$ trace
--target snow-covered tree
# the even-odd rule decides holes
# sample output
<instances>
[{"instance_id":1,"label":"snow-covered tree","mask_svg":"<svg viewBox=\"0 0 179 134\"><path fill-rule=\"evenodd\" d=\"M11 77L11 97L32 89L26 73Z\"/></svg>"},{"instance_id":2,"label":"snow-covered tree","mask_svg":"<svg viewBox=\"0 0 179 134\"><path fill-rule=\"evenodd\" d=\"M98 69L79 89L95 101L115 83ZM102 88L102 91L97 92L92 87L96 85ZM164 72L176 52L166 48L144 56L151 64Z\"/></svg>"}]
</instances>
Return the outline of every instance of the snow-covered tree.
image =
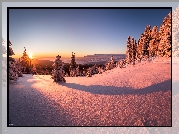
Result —
<instances>
[{"instance_id":1,"label":"snow-covered tree","mask_svg":"<svg viewBox=\"0 0 179 134\"><path fill-rule=\"evenodd\" d=\"M130 36L128 36L127 43L126 57L126 60L127 64L130 64L132 60L132 48Z\"/></svg>"},{"instance_id":2,"label":"snow-covered tree","mask_svg":"<svg viewBox=\"0 0 179 134\"><path fill-rule=\"evenodd\" d=\"M63 63L61 59L60 60L61 56L57 55L59 56L56 56L56 58L53 65L52 64L53 68L52 73L52 77L50 78L54 79L54 83L55 82L61 81L66 82L65 78L63 76Z\"/></svg>"},{"instance_id":3,"label":"snow-covered tree","mask_svg":"<svg viewBox=\"0 0 179 134\"><path fill-rule=\"evenodd\" d=\"M110 70L113 69L115 65L114 64L114 56L111 56L111 57L110 61L106 63L106 70Z\"/></svg>"},{"instance_id":4,"label":"snow-covered tree","mask_svg":"<svg viewBox=\"0 0 179 134\"><path fill-rule=\"evenodd\" d=\"M76 68L76 76L80 76L79 64Z\"/></svg>"},{"instance_id":5,"label":"snow-covered tree","mask_svg":"<svg viewBox=\"0 0 179 134\"><path fill-rule=\"evenodd\" d=\"M126 59L123 59L119 60L116 64L116 66L122 69L126 64Z\"/></svg>"},{"instance_id":6,"label":"snow-covered tree","mask_svg":"<svg viewBox=\"0 0 179 134\"><path fill-rule=\"evenodd\" d=\"M131 41L132 49L132 65L135 65L135 62L137 58L136 56L137 52L137 46L136 39L135 41L133 36L132 38L132 43Z\"/></svg>"},{"instance_id":7,"label":"snow-covered tree","mask_svg":"<svg viewBox=\"0 0 179 134\"><path fill-rule=\"evenodd\" d=\"M98 74L102 74L102 69L99 65L98 70Z\"/></svg>"},{"instance_id":8,"label":"snow-covered tree","mask_svg":"<svg viewBox=\"0 0 179 134\"><path fill-rule=\"evenodd\" d=\"M9 40L9 79L12 80L17 80L18 78L18 70L15 65L16 63L15 59L11 57L13 56L11 55L15 55L15 54L13 50L10 46L12 46L12 44Z\"/></svg>"},{"instance_id":9,"label":"snow-covered tree","mask_svg":"<svg viewBox=\"0 0 179 134\"><path fill-rule=\"evenodd\" d=\"M17 60L15 64L18 71L17 74L18 72L18 77L22 77L23 75L22 70L22 66L20 62L20 58L18 61Z\"/></svg>"},{"instance_id":10,"label":"snow-covered tree","mask_svg":"<svg viewBox=\"0 0 179 134\"><path fill-rule=\"evenodd\" d=\"M86 72L84 68L83 67L82 74L84 76L86 76Z\"/></svg>"},{"instance_id":11,"label":"snow-covered tree","mask_svg":"<svg viewBox=\"0 0 179 134\"><path fill-rule=\"evenodd\" d=\"M143 38L142 42L143 40L142 45L143 57L146 57L146 55L149 59L149 44L151 37L151 26L149 25L147 25L144 32L142 38Z\"/></svg>"},{"instance_id":12,"label":"snow-covered tree","mask_svg":"<svg viewBox=\"0 0 179 134\"><path fill-rule=\"evenodd\" d=\"M159 33L157 25L156 27L155 25L152 29L151 34L151 38L149 42L149 57L156 57L157 55L159 40Z\"/></svg>"},{"instance_id":13,"label":"snow-covered tree","mask_svg":"<svg viewBox=\"0 0 179 134\"><path fill-rule=\"evenodd\" d=\"M37 69L35 65L36 64L33 64L32 69L32 75L38 74L37 73Z\"/></svg>"},{"instance_id":14,"label":"snow-covered tree","mask_svg":"<svg viewBox=\"0 0 179 134\"><path fill-rule=\"evenodd\" d=\"M178 18L179 14L179 6L175 9L177 10L173 10L172 13L172 56L177 57L179 57L179 16Z\"/></svg>"},{"instance_id":15,"label":"snow-covered tree","mask_svg":"<svg viewBox=\"0 0 179 134\"><path fill-rule=\"evenodd\" d=\"M141 37L138 41L137 46L136 43L133 38L131 43L130 39L130 36L128 36L127 42L126 61L128 65L130 63L133 62L133 65L136 59L138 59L141 61L144 57L146 58L160 56L165 56L170 57L171 55L171 17L171 13L169 13L167 17L164 18L163 22L160 27L160 29L159 30L157 26L154 26L151 30L151 26L149 25L147 25L144 31L145 32L141 34ZM179 47L179 46L174 48L176 51ZM175 28L174 33L176 30ZM179 9L177 10L178 12L179 10ZM176 44L175 46L177 46ZM135 52L137 53L134 53Z\"/></svg>"},{"instance_id":16,"label":"snow-covered tree","mask_svg":"<svg viewBox=\"0 0 179 134\"><path fill-rule=\"evenodd\" d=\"M7 57L4 57L4 55L7 55L7 51L5 46L4 45L5 42L3 38L2 39L2 81L3 85L6 85L7 77Z\"/></svg>"},{"instance_id":17,"label":"snow-covered tree","mask_svg":"<svg viewBox=\"0 0 179 134\"><path fill-rule=\"evenodd\" d=\"M65 77L69 77L68 73L66 71Z\"/></svg>"},{"instance_id":18,"label":"snow-covered tree","mask_svg":"<svg viewBox=\"0 0 179 134\"><path fill-rule=\"evenodd\" d=\"M158 48L158 54L161 56L165 56L170 57L171 55L171 45L172 47L171 42L171 13L170 13L166 16L168 17L165 17L162 24L161 24L159 32L160 40Z\"/></svg>"},{"instance_id":19,"label":"snow-covered tree","mask_svg":"<svg viewBox=\"0 0 179 134\"><path fill-rule=\"evenodd\" d=\"M98 74L98 68L96 64L92 67L92 74Z\"/></svg>"},{"instance_id":20,"label":"snow-covered tree","mask_svg":"<svg viewBox=\"0 0 179 134\"><path fill-rule=\"evenodd\" d=\"M26 48L24 46L24 50L23 55L20 60L21 66L22 64L22 71L23 73L27 73L27 74L31 73L31 60L26 52Z\"/></svg>"},{"instance_id":21,"label":"snow-covered tree","mask_svg":"<svg viewBox=\"0 0 179 134\"><path fill-rule=\"evenodd\" d=\"M77 65L75 61L75 53L72 52L72 54L70 66L69 70L71 78L72 77L76 77L77 69L76 71Z\"/></svg>"},{"instance_id":22,"label":"snow-covered tree","mask_svg":"<svg viewBox=\"0 0 179 134\"><path fill-rule=\"evenodd\" d=\"M87 71L86 76L88 77L92 77L92 70L90 66L89 69Z\"/></svg>"},{"instance_id":23,"label":"snow-covered tree","mask_svg":"<svg viewBox=\"0 0 179 134\"><path fill-rule=\"evenodd\" d=\"M137 47L137 51L136 49L137 53L137 59L141 61L143 57L142 48L142 42L141 44L142 40L141 42L142 39L139 38L138 40ZM141 38L142 38L142 34L141 33Z\"/></svg>"},{"instance_id":24,"label":"snow-covered tree","mask_svg":"<svg viewBox=\"0 0 179 134\"><path fill-rule=\"evenodd\" d=\"M137 60L137 46L136 39L135 41L133 36L132 38L132 42L130 36L128 36L127 43L126 58L126 62L127 64L131 64L131 62L134 66L135 63L136 58ZM120 65L120 60L119 63Z\"/></svg>"},{"instance_id":25,"label":"snow-covered tree","mask_svg":"<svg viewBox=\"0 0 179 134\"><path fill-rule=\"evenodd\" d=\"M4 45L5 41L4 40L2 36L2 57L4 53L5 55L7 52L6 47Z\"/></svg>"}]
</instances>

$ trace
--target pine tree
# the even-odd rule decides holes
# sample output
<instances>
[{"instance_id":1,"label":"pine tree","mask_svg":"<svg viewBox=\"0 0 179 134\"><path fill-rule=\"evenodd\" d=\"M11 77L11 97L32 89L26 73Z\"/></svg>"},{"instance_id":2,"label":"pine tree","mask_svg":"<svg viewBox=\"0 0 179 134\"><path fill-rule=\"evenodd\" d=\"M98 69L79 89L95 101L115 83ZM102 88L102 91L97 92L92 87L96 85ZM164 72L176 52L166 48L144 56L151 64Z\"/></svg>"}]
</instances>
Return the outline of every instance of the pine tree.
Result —
<instances>
[{"instance_id":1,"label":"pine tree","mask_svg":"<svg viewBox=\"0 0 179 134\"><path fill-rule=\"evenodd\" d=\"M72 54L70 66L69 70L71 78L72 77L76 77L76 69L77 65L75 61L75 53L72 52Z\"/></svg>"},{"instance_id":2,"label":"pine tree","mask_svg":"<svg viewBox=\"0 0 179 134\"><path fill-rule=\"evenodd\" d=\"M141 44L142 40L142 33L141 35L141 39L138 39L137 48L136 52L137 50L137 59L141 61L143 56L142 49L142 42Z\"/></svg>"},{"instance_id":3,"label":"pine tree","mask_svg":"<svg viewBox=\"0 0 179 134\"><path fill-rule=\"evenodd\" d=\"M116 66L121 68L122 69L126 64L126 60L124 59L122 59L118 61Z\"/></svg>"},{"instance_id":4,"label":"pine tree","mask_svg":"<svg viewBox=\"0 0 179 134\"><path fill-rule=\"evenodd\" d=\"M15 63L17 70L18 68L18 72L16 73L18 73L18 77L22 77L23 75L22 70L22 66L20 62L20 58L17 62L16 60L16 65Z\"/></svg>"},{"instance_id":5,"label":"pine tree","mask_svg":"<svg viewBox=\"0 0 179 134\"><path fill-rule=\"evenodd\" d=\"M15 65L15 61L16 62L14 58L12 58L12 55L16 55L15 54L13 50L10 46L12 46L12 44L9 40L9 79L12 80L17 80L18 78L18 70Z\"/></svg>"},{"instance_id":6,"label":"pine tree","mask_svg":"<svg viewBox=\"0 0 179 134\"><path fill-rule=\"evenodd\" d=\"M87 71L86 76L88 77L92 77L92 70L90 66L89 69Z\"/></svg>"},{"instance_id":7,"label":"pine tree","mask_svg":"<svg viewBox=\"0 0 179 134\"><path fill-rule=\"evenodd\" d=\"M178 39L179 35L179 25L178 21L179 11L179 6L175 9L177 10L173 10L172 13L172 56L175 57L179 57L179 37Z\"/></svg>"},{"instance_id":8,"label":"pine tree","mask_svg":"<svg viewBox=\"0 0 179 134\"><path fill-rule=\"evenodd\" d=\"M171 13L169 13L167 17L164 18L163 22L160 27L160 29L158 32L158 27L156 26L153 27L151 31L151 25L147 25L144 31L145 32L141 34L141 38L137 40L139 41L138 42L136 46L136 41L134 44L134 40L132 37L132 43L130 40L130 36L128 36L127 44L126 59L127 64L133 62L133 64L135 64L135 60L138 59L142 60L142 58L147 57L145 58L160 56L165 56L170 57L171 55L171 17ZM175 48L177 48L176 46Z\"/></svg>"},{"instance_id":9,"label":"pine tree","mask_svg":"<svg viewBox=\"0 0 179 134\"><path fill-rule=\"evenodd\" d=\"M132 65L135 65L135 62L137 58L136 59L136 55L137 51L136 53L137 49L137 45L136 40L135 41L133 36L132 39L131 46L132 46L131 50L132 58L131 56L132 60Z\"/></svg>"},{"instance_id":10,"label":"pine tree","mask_svg":"<svg viewBox=\"0 0 179 134\"><path fill-rule=\"evenodd\" d=\"M26 52L26 48L24 46L24 50L23 55L20 60L20 62L22 66L23 69L22 70L23 74L24 73L30 74L31 72L31 60L27 54Z\"/></svg>"},{"instance_id":11,"label":"pine tree","mask_svg":"<svg viewBox=\"0 0 179 134\"><path fill-rule=\"evenodd\" d=\"M143 57L146 57L146 55L148 59L149 57L149 44L151 37L151 26L149 25L147 25L144 32L142 38L143 38L142 42L143 40L142 44L143 44L142 52L143 50Z\"/></svg>"},{"instance_id":12,"label":"pine tree","mask_svg":"<svg viewBox=\"0 0 179 134\"><path fill-rule=\"evenodd\" d=\"M163 22L160 27L159 36L160 34L160 40L158 48L158 51L159 55L163 57L164 56L170 57L171 55L171 45L172 47L171 42L171 14L170 12L167 16L167 17L164 18Z\"/></svg>"},{"instance_id":13,"label":"pine tree","mask_svg":"<svg viewBox=\"0 0 179 134\"><path fill-rule=\"evenodd\" d=\"M129 64L131 63L132 59L132 47L131 43L130 36L128 36L127 43L126 57L126 63Z\"/></svg>"},{"instance_id":14,"label":"pine tree","mask_svg":"<svg viewBox=\"0 0 179 134\"><path fill-rule=\"evenodd\" d=\"M61 58L60 60L61 56L57 55L59 56L56 56L56 58L53 65L52 64L53 68L52 73L52 77L50 78L54 79L54 83L55 82L61 81L66 82L65 78L63 76L63 64Z\"/></svg>"},{"instance_id":15,"label":"pine tree","mask_svg":"<svg viewBox=\"0 0 179 134\"><path fill-rule=\"evenodd\" d=\"M32 75L36 75L37 73L37 69L35 65L36 64L33 64L32 69Z\"/></svg>"},{"instance_id":16,"label":"pine tree","mask_svg":"<svg viewBox=\"0 0 179 134\"><path fill-rule=\"evenodd\" d=\"M151 34L151 38L149 42L149 57L156 57L157 55L159 40L159 36L158 27L156 26L155 25L152 29Z\"/></svg>"},{"instance_id":17,"label":"pine tree","mask_svg":"<svg viewBox=\"0 0 179 134\"><path fill-rule=\"evenodd\" d=\"M114 56L111 56L111 57L110 61L106 63L106 70L110 70L114 68Z\"/></svg>"},{"instance_id":18,"label":"pine tree","mask_svg":"<svg viewBox=\"0 0 179 134\"><path fill-rule=\"evenodd\" d=\"M76 76L80 76L79 64L76 68Z\"/></svg>"}]
</instances>

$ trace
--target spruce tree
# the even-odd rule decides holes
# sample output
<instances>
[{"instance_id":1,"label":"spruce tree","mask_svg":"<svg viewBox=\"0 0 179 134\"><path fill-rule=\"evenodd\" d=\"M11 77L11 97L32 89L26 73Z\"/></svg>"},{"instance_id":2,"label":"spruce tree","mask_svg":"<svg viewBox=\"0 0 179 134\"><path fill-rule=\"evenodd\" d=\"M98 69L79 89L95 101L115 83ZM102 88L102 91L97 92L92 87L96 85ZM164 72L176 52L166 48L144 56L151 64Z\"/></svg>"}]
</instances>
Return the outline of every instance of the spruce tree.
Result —
<instances>
[{"instance_id":1,"label":"spruce tree","mask_svg":"<svg viewBox=\"0 0 179 134\"><path fill-rule=\"evenodd\" d=\"M130 36L128 36L127 43L126 57L126 63L129 64L131 63L132 59L132 48Z\"/></svg>"},{"instance_id":2,"label":"spruce tree","mask_svg":"<svg viewBox=\"0 0 179 134\"><path fill-rule=\"evenodd\" d=\"M71 78L72 77L76 77L76 72L77 70L76 69L77 65L75 61L75 53L72 52L72 54L70 66L69 70Z\"/></svg>"},{"instance_id":3,"label":"spruce tree","mask_svg":"<svg viewBox=\"0 0 179 134\"><path fill-rule=\"evenodd\" d=\"M12 80L17 80L18 78L18 70L15 65L15 61L16 62L14 58L12 58L12 55L16 55L15 54L13 50L10 46L12 46L12 44L9 40L9 79Z\"/></svg>"},{"instance_id":4,"label":"spruce tree","mask_svg":"<svg viewBox=\"0 0 179 134\"><path fill-rule=\"evenodd\" d=\"M160 27L159 36L160 34L160 40L158 48L159 55L163 57L163 56L170 57L171 55L171 45L172 47L171 42L171 14L170 12L167 16L167 17L164 18L163 22Z\"/></svg>"},{"instance_id":5,"label":"spruce tree","mask_svg":"<svg viewBox=\"0 0 179 134\"><path fill-rule=\"evenodd\" d=\"M147 25L143 34L142 38L143 40L142 39L143 48L142 49L143 53L143 57L145 57L149 58L149 44L151 37L151 26L149 25Z\"/></svg>"},{"instance_id":6,"label":"spruce tree","mask_svg":"<svg viewBox=\"0 0 179 134\"><path fill-rule=\"evenodd\" d=\"M24 46L24 50L23 55L20 60L21 66L22 64L22 72L25 73L30 74L31 72L31 60L27 54L26 52L26 48Z\"/></svg>"},{"instance_id":7,"label":"spruce tree","mask_svg":"<svg viewBox=\"0 0 179 134\"><path fill-rule=\"evenodd\" d=\"M22 66L20 62L20 57L18 61L16 61L16 67L18 70L18 77L22 77L23 75L22 70Z\"/></svg>"},{"instance_id":8,"label":"spruce tree","mask_svg":"<svg viewBox=\"0 0 179 134\"><path fill-rule=\"evenodd\" d=\"M178 39L179 35L179 25L178 21L179 11L179 6L175 9L177 10L173 10L172 13L172 57L179 57L179 37Z\"/></svg>"},{"instance_id":9,"label":"spruce tree","mask_svg":"<svg viewBox=\"0 0 179 134\"><path fill-rule=\"evenodd\" d=\"M155 25L152 29L151 34L151 38L149 44L149 56L152 57L156 57L157 55L159 40L159 36L158 27L156 26Z\"/></svg>"},{"instance_id":10,"label":"spruce tree","mask_svg":"<svg viewBox=\"0 0 179 134\"><path fill-rule=\"evenodd\" d=\"M87 77L92 77L92 69L93 68L89 67L86 74Z\"/></svg>"},{"instance_id":11,"label":"spruce tree","mask_svg":"<svg viewBox=\"0 0 179 134\"><path fill-rule=\"evenodd\" d=\"M136 53L137 49L137 45L136 40L135 41L133 36L132 39L131 46L132 46L131 50L132 58L131 56L132 60L132 65L135 65L136 55L137 51Z\"/></svg>"},{"instance_id":12,"label":"spruce tree","mask_svg":"<svg viewBox=\"0 0 179 134\"><path fill-rule=\"evenodd\" d=\"M137 45L137 51L136 49L137 53L137 59L141 61L143 56L142 49L142 33L141 36L141 40L139 37Z\"/></svg>"},{"instance_id":13,"label":"spruce tree","mask_svg":"<svg viewBox=\"0 0 179 134\"><path fill-rule=\"evenodd\" d=\"M53 65L52 64L53 68L52 73L52 77L50 78L54 79L54 83L55 82L61 81L66 82L65 78L63 76L63 63L61 59L60 60L61 56L57 55L59 56L56 56L56 58Z\"/></svg>"}]
</instances>

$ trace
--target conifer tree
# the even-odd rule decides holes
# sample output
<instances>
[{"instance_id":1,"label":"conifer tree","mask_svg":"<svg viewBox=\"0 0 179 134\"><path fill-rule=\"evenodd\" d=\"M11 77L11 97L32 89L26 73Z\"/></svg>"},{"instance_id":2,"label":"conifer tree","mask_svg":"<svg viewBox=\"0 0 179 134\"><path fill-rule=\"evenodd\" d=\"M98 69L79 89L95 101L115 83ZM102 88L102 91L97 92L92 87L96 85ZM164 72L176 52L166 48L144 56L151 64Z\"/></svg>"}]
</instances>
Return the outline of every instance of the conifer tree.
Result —
<instances>
[{"instance_id":1,"label":"conifer tree","mask_svg":"<svg viewBox=\"0 0 179 134\"><path fill-rule=\"evenodd\" d=\"M179 25L178 21L179 11L179 6L175 9L177 10L173 10L172 13L172 57L179 57L179 37L178 39L179 35Z\"/></svg>"},{"instance_id":2,"label":"conifer tree","mask_svg":"<svg viewBox=\"0 0 179 134\"><path fill-rule=\"evenodd\" d=\"M55 82L61 81L66 82L65 78L63 76L63 64L61 58L60 60L61 56L57 55L59 56L56 56L56 58L53 65L52 64L53 68L52 73L52 77L50 78L54 79L54 83Z\"/></svg>"},{"instance_id":3,"label":"conifer tree","mask_svg":"<svg viewBox=\"0 0 179 134\"><path fill-rule=\"evenodd\" d=\"M128 36L127 43L126 57L126 63L129 64L131 63L132 59L132 48L130 36Z\"/></svg>"},{"instance_id":4,"label":"conifer tree","mask_svg":"<svg viewBox=\"0 0 179 134\"><path fill-rule=\"evenodd\" d=\"M137 59L141 61L143 56L142 49L142 42L141 44L142 40L142 33L141 36L141 40L139 37L137 45L137 51L136 49L137 53Z\"/></svg>"},{"instance_id":5,"label":"conifer tree","mask_svg":"<svg viewBox=\"0 0 179 134\"><path fill-rule=\"evenodd\" d=\"M134 40L133 38L131 43L130 39L130 36L128 36L127 44L126 59L127 64L131 63L131 58L133 62L133 64L135 59L140 59L140 61L145 57L150 58L148 57L165 56L170 57L171 55L171 17L171 13L169 13L167 17L164 18L163 22L160 27L159 31L158 32L158 27L156 26L153 27L151 31L151 25L147 25L144 31L145 32L141 34L141 37L138 41L137 45L134 45ZM133 52L135 52L137 53L133 53ZM134 57L138 56L137 57L137 58ZM131 46L132 44L132 48ZM136 48L136 51L135 50Z\"/></svg>"},{"instance_id":6,"label":"conifer tree","mask_svg":"<svg viewBox=\"0 0 179 134\"><path fill-rule=\"evenodd\" d=\"M75 61L75 53L72 52L72 54L70 66L69 70L71 78L72 77L76 77L76 72L77 70L76 69L77 65Z\"/></svg>"},{"instance_id":7,"label":"conifer tree","mask_svg":"<svg viewBox=\"0 0 179 134\"><path fill-rule=\"evenodd\" d=\"M114 56L111 56L111 57L110 61L106 63L106 70L110 70L114 68Z\"/></svg>"},{"instance_id":8,"label":"conifer tree","mask_svg":"<svg viewBox=\"0 0 179 134\"><path fill-rule=\"evenodd\" d=\"M92 70L90 66L89 69L87 71L86 76L88 77L92 77Z\"/></svg>"},{"instance_id":9,"label":"conifer tree","mask_svg":"<svg viewBox=\"0 0 179 134\"><path fill-rule=\"evenodd\" d=\"M16 61L16 68L18 69L18 73L17 71L18 74L18 77L22 77L23 75L22 70L22 66L20 62L20 57L18 61Z\"/></svg>"},{"instance_id":10,"label":"conifer tree","mask_svg":"<svg viewBox=\"0 0 179 134\"><path fill-rule=\"evenodd\" d=\"M159 27L155 26L152 28L151 34L151 38L149 44L149 56L152 57L156 57L157 55L159 41L159 37L158 28Z\"/></svg>"},{"instance_id":11,"label":"conifer tree","mask_svg":"<svg viewBox=\"0 0 179 134\"><path fill-rule=\"evenodd\" d=\"M135 39L134 41L134 37L132 37L132 42L131 43L132 49L131 47L132 51L131 50L132 58L131 56L132 60L132 65L135 65L136 57L136 55L137 51L136 53L137 49L137 44Z\"/></svg>"},{"instance_id":12,"label":"conifer tree","mask_svg":"<svg viewBox=\"0 0 179 134\"><path fill-rule=\"evenodd\" d=\"M18 78L18 70L15 65L15 61L16 62L14 58L12 58L12 55L16 55L15 54L13 50L10 46L12 46L12 44L9 40L9 79L12 80L17 80Z\"/></svg>"},{"instance_id":13,"label":"conifer tree","mask_svg":"<svg viewBox=\"0 0 179 134\"><path fill-rule=\"evenodd\" d=\"M142 39L143 48L142 49L143 53L143 57L146 57L146 55L148 59L149 57L149 44L151 37L151 26L149 25L147 25L143 34L142 38L143 40Z\"/></svg>"},{"instance_id":14,"label":"conifer tree","mask_svg":"<svg viewBox=\"0 0 179 134\"><path fill-rule=\"evenodd\" d=\"M23 73L27 73L27 74L31 73L31 60L27 54L26 52L26 48L24 46L24 50L23 55L20 60L20 62L22 66L22 71Z\"/></svg>"},{"instance_id":15,"label":"conifer tree","mask_svg":"<svg viewBox=\"0 0 179 134\"><path fill-rule=\"evenodd\" d=\"M160 27L159 36L160 34L160 40L158 48L159 55L161 56L165 56L170 57L171 55L171 45L172 47L171 42L171 14L170 12L167 16L167 17L164 18L163 22Z\"/></svg>"},{"instance_id":16,"label":"conifer tree","mask_svg":"<svg viewBox=\"0 0 179 134\"><path fill-rule=\"evenodd\" d=\"M80 76L79 64L76 68L76 76Z\"/></svg>"}]
</instances>

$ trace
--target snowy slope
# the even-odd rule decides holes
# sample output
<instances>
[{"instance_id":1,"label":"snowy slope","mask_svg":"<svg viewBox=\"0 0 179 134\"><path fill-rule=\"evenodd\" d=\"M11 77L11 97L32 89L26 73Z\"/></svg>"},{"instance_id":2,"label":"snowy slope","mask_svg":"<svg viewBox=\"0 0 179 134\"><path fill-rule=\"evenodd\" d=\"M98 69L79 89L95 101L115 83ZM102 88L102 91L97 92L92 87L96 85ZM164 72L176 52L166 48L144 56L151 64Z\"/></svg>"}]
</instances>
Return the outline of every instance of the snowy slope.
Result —
<instances>
[{"instance_id":1,"label":"snowy slope","mask_svg":"<svg viewBox=\"0 0 179 134\"><path fill-rule=\"evenodd\" d=\"M15 126L139 126L171 126L171 64L168 62L154 62L142 61L142 63L138 63L135 67L131 66L122 69L118 68L105 72L102 74L97 74L92 77L66 77L66 83L60 82L55 84L49 75L38 75L34 76L30 75L24 75L24 77L20 77L17 83L10 84L9 95L10 109L10 121Z\"/></svg>"}]
</instances>

